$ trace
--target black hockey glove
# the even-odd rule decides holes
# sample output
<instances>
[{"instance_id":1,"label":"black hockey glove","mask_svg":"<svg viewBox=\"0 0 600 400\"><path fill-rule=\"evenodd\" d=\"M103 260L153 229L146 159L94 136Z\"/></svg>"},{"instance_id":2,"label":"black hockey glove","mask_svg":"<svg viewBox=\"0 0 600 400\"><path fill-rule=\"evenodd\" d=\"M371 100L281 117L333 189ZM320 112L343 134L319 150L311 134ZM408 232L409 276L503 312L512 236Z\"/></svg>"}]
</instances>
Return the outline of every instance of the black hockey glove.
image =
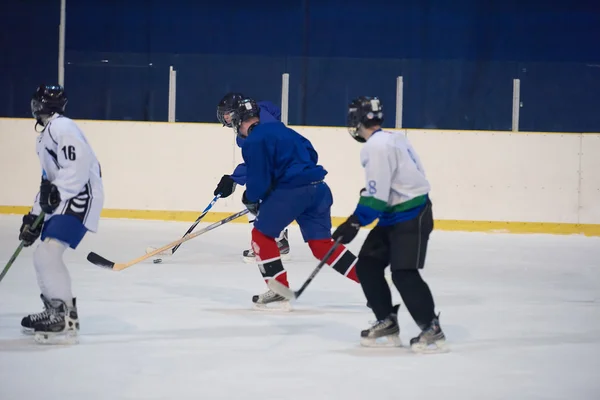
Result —
<instances>
[{"instance_id":1,"label":"black hockey glove","mask_svg":"<svg viewBox=\"0 0 600 400\"><path fill-rule=\"evenodd\" d=\"M230 175L223 175L216 188L213 194L215 195L221 194L221 198L225 198L231 195L235 191L236 183L231 177Z\"/></svg>"},{"instance_id":2,"label":"black hockey glove","mask_svg":"<svg viewBox=\"0 0 600 400\"><path fill-rule=\"evenodd\" d=\"M259 203L257 202L255 203L249 202L246 196L246 191L244 191L242 198L242 203L244 204L251 214L257 216L259 208Z\"/></svg>"},{"instance_id":3,"label":"black hockey glove","mask_svg":"<svg viewBox=\"0 0 600 400\"><path fill-rule=\"evenodd\" d=\"M42 230L43 225L43 221L39 223L37 227L34 229L31 228L34 222L38 216L30 213L23 216L22 223L20 230L19 240L24 241L24 247L28 247L32 245L37 239L40 235Z\"/></svg>"},{"instance_id":4,"label":"black hockey glove","mask_svg":"<svg viewBox=\"0 0 600 400\"><path fill-rule=\"evenodd\" d=\"M342 238L341 243L346 244L350 243L356 236L359 231L361 226L357 216L352 215L333 232L332 237L335 241L336 240L341 237Z\"/></svg>"},{"instance_id":5,"label":"black hockey glove","mask_svg":"<svg viewBox=\"0 0 600 400\"><path fill-rule=\"evenodd\" d=\"M40 192L39 203L42 210L47 214L52 214L59 205L61 201L61 197L58 188L48 180L42 179L40 187Z\"/></svg>"}]
</instances>

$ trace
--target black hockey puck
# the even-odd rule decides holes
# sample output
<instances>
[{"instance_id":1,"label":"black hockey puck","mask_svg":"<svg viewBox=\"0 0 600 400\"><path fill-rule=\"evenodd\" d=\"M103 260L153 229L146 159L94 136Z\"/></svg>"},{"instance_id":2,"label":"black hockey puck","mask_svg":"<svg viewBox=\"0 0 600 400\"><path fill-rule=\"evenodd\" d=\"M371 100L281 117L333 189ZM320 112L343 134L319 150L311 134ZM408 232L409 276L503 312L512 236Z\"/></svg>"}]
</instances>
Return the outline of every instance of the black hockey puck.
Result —
<instances>
[{"instance_id":1,"label":"black hockey puck","mask_svg":"<svg viewBox=\"0 0 600 400\"><path fill-rule=\"evenodd\" d=\"M157 264L162 262L162 259L155 259L154 258L153 263Z\"/></svg>"}]
</instances>

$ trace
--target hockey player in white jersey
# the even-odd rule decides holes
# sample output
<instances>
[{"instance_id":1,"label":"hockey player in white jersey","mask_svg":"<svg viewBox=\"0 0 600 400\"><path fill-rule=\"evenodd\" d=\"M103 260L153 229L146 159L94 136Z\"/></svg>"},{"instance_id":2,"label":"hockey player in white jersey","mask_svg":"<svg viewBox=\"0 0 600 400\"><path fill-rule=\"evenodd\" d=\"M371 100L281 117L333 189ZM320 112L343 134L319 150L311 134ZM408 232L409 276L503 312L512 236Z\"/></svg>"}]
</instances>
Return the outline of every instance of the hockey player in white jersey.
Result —
<instances>
[{"instance_id":1,"label":"hockey player in white jersey","mask_svg":"<svg viewBox=\"0 0 600 400\"><path fill-rule=\"evenodd\" d=\"M36 342L51 343L57 341L75 342L79 329L79 322L76 301L72 293L70 276L63 259L63 254L68 247L76 249L88 230L96 233L104 199L100 165L84 135L75 122L63 115L67 102L67 98L62 87L41 85L31 99L31 109L36 122L44 128L37 139L36 149L42 169L41 185L32 209L23 219L19 239L24 241L26 247L32 245L41 234L41 241L34 253L34 265L45 311L24 317L21 323L24 333L34 333ZM35 229L30 228L42 210L45 214L44 222Z\"/></svg>"},{"instance_id":2,"label":"hockey player in white jersey","mask_svg":"<svg viewBox=\"0 0 600 400\"><path fill-rule=\"evenodd\" d=\"M359 202L354 212L333 234L334 239L341 237L344 244L352 242L361 227L378 220L377 225L371 230L361 248L356 266L356 271L365 295L377 319L372 327L361 332L361 343L365 346L401 346L397 316L398 306L393 306L390 289L384 275L385 268L390 265L393 282L410 314L422 331L419 336L410 340L411 348L416 351L437 351L443 349L445 337L435 313L434 300L428 285L418 271L424 267L429 236L433 229L432 203L429 198L430 185L425 175L423 166L414 149L403 133L382 131L383 115L382 106L378 98L360 97L351 102L348 109L347 124L351 137L364 144L361 153L361 162L366 172L366 187L362 190Z\"/></svg>"}]
</instances>

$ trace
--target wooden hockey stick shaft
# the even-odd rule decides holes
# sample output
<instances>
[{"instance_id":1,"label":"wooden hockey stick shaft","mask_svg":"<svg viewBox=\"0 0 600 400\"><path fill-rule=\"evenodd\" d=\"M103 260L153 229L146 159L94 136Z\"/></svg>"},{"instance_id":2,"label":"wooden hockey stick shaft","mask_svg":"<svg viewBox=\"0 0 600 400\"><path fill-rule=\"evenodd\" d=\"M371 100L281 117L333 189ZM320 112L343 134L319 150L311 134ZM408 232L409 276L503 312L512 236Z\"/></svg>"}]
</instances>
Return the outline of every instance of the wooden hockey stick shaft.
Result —
<instances>
[{"instance_id":1,"label":"wooden hockey stick shaft","mask_svg":"<svg viewBox=\"0 0 600 400\"><path fill-rule=\"evenodd\" d=\"M24 241L21 241L21 242L6 265L3 270L0 274L0 282L4 278L8 271L16 260L18 256L22 250L24 246ZM44 212L41 212L34 222L31 227L31 229L35 229L44 220L45 214Z\"/></svg>"},{"instance_id":2,"label":"wooden hockey stick shaft","mask_svg":"<svg viewBox=\"0 0 600 400\"><path fill-rule=\"evenodd\" d=\"M175 241L126 263L114 263L104 258L93 252L90 252L87 257L88 261L96 265L118 271L120 271L130 267L156 255L177 245L192 239L218 227L224 224L240 217L248 213L248 209L241 211L212 224L194 233L185 236Z\"/></svg>"}]
</instances>

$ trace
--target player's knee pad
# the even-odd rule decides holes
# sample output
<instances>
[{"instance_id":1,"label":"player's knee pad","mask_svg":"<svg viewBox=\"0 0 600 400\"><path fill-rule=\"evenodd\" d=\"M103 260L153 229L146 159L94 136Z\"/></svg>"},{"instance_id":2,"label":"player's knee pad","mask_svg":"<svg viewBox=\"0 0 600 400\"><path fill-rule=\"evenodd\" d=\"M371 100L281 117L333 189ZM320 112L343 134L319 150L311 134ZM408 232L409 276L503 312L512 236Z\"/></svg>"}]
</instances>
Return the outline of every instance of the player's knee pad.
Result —
<instances>
[{"instance_id":1,"label":"player's knee pad","mask_svg":"<svg viewBox=\"0 0 600 400\"><path fill-rule=\"evenodd\" d=\"M408 288L414 287L422 283L423 281L421 276L419 270L415 269L411 269L409 270L392 270L392 279L396 287L400 292L404 291Z\"/></svg>"},{"instance_id":2,"label":"player's knee pad","mask_svg":"<svg viewBox=\"0 0 600 400\"><path fill-rule=\"evenodd\" d=\"M62 257L68 245L56 239L51 238L47 238L39 244L34 253L33 257L35 266L40 267L50 262L62 262Z\"/></svg>"},{"instance_id":3,"label":"player's knee pad","mask_svg":"<svg viewBox=\"0 0 600 400\"><path fill-rule=\"evenodd\" d=\"M308 244L313 254L317 259L321 260L325 257L326 253L330 250L334 243L332 239L319 239L317 240L309 240ZM327 264L332 265L336 258L340 256L345 249L346 246L340 245L327 261Z\"/></svg>"},{"instance_id":4,"label":"player's knee pad","mask_svg":"<svg viewBox=\"0 0 600 400\"><path fill-rule=\"evenodd\" d=\"M274 238L265 235L254 227L252 234L252 247L254 251L261 274L266 281L270 279L276 279L286 286L288 286L287 275L280 258L280 251Z\"/></svg>"},{"instance_id":5,"label":"player's knee pad","mask_svg":"<svg viewBox=\"0 0 600 400\"><path fill-rule=\"evenodd\" d=\"M274 238L267 236L254 227L252 233L252 247L258 259L266 261L279 258L280 254L279 249Z\"/></svg>"},{"instance_id":6,"label":"player's knee pad","mask_svg":"<svg viewBox=\"0 0 600 400\"><path fill-rule=\"evenodd\" d=\"M356 263L356 270L358 277L362 280L361 276L372 276L379 275L383 277L385 274L385 269L387 265L376 258L366 256L360 256Z\"/></svg>"}]
</instances>

